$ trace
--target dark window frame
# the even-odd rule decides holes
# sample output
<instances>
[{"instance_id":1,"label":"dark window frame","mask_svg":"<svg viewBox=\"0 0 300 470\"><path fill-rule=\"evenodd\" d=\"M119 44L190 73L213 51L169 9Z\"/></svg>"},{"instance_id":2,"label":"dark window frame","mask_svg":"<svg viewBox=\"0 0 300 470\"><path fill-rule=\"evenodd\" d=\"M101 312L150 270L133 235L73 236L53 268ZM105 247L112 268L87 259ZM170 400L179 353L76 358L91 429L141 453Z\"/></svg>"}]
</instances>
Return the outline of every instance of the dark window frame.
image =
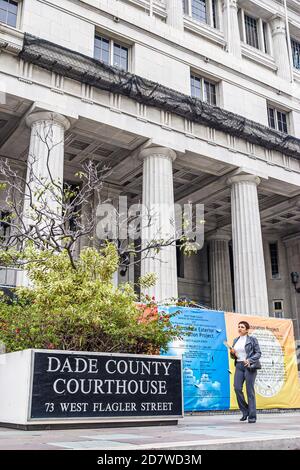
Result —
<instances>
[{"instance_id":1,"label":"dark window frame","mask_svg":"<svg viewBox=\"0 0 300 470\"><path fill-rule=\"evenodd\" d=\"M259 41L258 20L250 15L246 13L244 14L245 30L245 39L247 44L259 50L260 48Z\"/></svg>"},{"instance_id":2,"label":"dark window frame","mask_svg":"<svg viewBox=\"0 0 300 470\"><path fill-rule=\"evenodd\" d=\"M300 70L300 41L299 41L295 39L291 38L292 57L293 61L293 66L298 70Z\"/></svg>"},{"instance_id":3,"label":"dark window frame","mask_svg":"<svg viewBox=\"0 0 300 470\"><path fill-rule=\"evenodd\" d=\"M20 2L16 0L1 0L0 3L0 23L2 23L14 28L17 28L18 24L18 22L19 6Z\"/></svg>"},{"instance_id":4,"label":"dark window frame","mask_svg":"<svg viewBox=\"0 0 300 470\"><path fill-rule=\"evenodd\" d=\"M199 99L212 105L217 105L217 84L212 81L194 73L190 73L191 87L191 96Z\"/></svg>"},{"instance_id":5,"label":"dark window frame","mask_svg":"<svg viewBox=\"0 0 300 470\"><path fill-rule=\"evenodd\" d=\"M273 313L275 318L285 318L284 315L284 303L282 299L276 299L272 301L273 307ZM278 309L279 305L278 305L276 309L276 304L282 304L281 305L280 309L279 307Z\"/></svg>"},{"instance_id":6,"label":"dark window frame","mask_svg":"<svg viewBox=\"0 0 300 470\"><path fill-rule=\"evenodd\" d=\"M177 272L177 277L183 279L184 277L184 254L181 247L181 243L180 240L177 240L176 243L176 254Z\"/></svg>"},{"instance_id":7,"label":"dark window frame","mask_svg":"<svg viewBox=\"0 0 300 470\"><path fill-rule=\"evenodd\" d=\"M272 279L280 279L280 269L279 256L278 243L276 242L269 242L269 251L270 259L271 271Z\"/></svg>"},{"instance_id":8,"label":"dark window frame","mask_svg":"<svg viewBox=\"0 0 300 470\"><path fill-rule=\"evenodd\" d=\"M282 110L275 107L271 105L268 105L268 123L270 128L277 130L284 133L288 134L289 130L288 112Z\"/></svg>"},{"instance_id":9,"label":"dark window frame","mask_svg":"<svg viewBox=\"0 0 300 470\"><path fill-rule=\"evenodd\" d=\"M103 62L108 65L114 66L120 69L120 70L129 71L130 53L131 47L124 44L112 38L110 38L100 33L96 32L94 39L94 57L95 59ZM109 46L103 48L97 45L99 44ZM103 61L103 50L105 56Z\"/></svg>"},{"instance_id":10,"label":"dark window frame","mask_svg":"<svg viewBox=\"0 0 300 470\"><path fill-rule=\"evenodd\" d=\"M189 0L182 0L183 4L183 11L184 15L187 15L197 22L205 24L215 29L219 29L220 25L219 14L220 10L218 4L219 0L191 0L189 4Z\"/></svg>"}]
</instances>

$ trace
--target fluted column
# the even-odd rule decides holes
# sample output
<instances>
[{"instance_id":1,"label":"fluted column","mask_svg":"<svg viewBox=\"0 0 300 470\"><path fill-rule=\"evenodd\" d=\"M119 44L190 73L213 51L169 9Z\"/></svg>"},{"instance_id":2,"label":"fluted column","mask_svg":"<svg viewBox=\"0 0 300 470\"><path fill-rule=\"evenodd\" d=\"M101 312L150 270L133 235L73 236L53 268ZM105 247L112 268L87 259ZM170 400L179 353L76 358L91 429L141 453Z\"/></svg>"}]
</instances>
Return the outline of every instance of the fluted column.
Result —
<instances>
[{"instance_id":1,"label":"fluted column","mask_svg":"<svg viewBox=\"0 0 300 470\"><path fill-rule=\"evenodd\" d=\"M36 225L36 215L32 209L32 205L39 207L45 215L44 219L39 221L39 227L41 231L47 226L49 226L49 217L54 220L57 214L59 220L62 206L59 200L63 183L64 157L64 136L65 132L70 126L68 119L62 115L50 112L41 111L30 114L26 119L26 124L31 130L29 153L27 163L27 172L23 211L23 220L26 226ZM16 285L20 286L29 286L29 280L25 271L20 271L17 275ZM47 185L51 185L51 189L47 190Z\"/></svg>"},{"instance_id":2,"label":"fluted column","mask_svg":"<svg viewBox=\"0 0 300 470\"><path fill-rule=\"evenodd\" d=\"M175 28L183 31L184 27L183 12L183 4L182 0L167 0L166 4L167 8L167 24L174 27Z\"/></svg>"},{"instance_id":3,"label":"fluted column","mask_svg":"<svg viewBox=\"0 0 300 470\"><path fill-rule=\"evenodd\" d=\"M268 316L269 312L265 267L262 238L260 217L258 201L257 186L260 182L259 178L253 175L237 175L227 179L231 187L232 234L233 244L234 270L235 288L235 306L236 312L264 316Z\"/></svg>"},{"instance_id":4,"label":"fluted column","mask_svg":"<svg viewBox=\"0 0 300 470\"><path fill-rule=\"evenodd\" d=\"M184 28L183 23L183 4L182 0L167 0L167 24L173 27L182 31L183 31Z\"/></svg>"},{"instance_id":5,"label":"fluted column","mask_svg":"<svg viewBox=\"0 0 300 470\"><path fill-rule=\"evenodd\" d=\"M211 307L217 310L233 311L233 302L229 250L229 242L231 237L220 231L218 231L209 237L210 272L211 296Z\"/></svg>"},{"instance_id":6,"label":"fluted column","mask_svg":"<svg viewBox=\"0 0 300 470\"><path fill-rule=\"evenodd\" d=\"M241 58L241 42L239 29L238 18L238 11L237 0L224 0L222 5L223 9L223 26L225 39L227 43L227 51L232 54L238 58Z\"/></svg>"},{"instance_id":7,"label":"fluted column","mask_svg":"<svg viewBox=\"0 0 300 470\"><path fill-rule=\"evenodd\" d=\"M274 17L271 23L271 29L273 41L273 45L274 55L275 60L278 70L277 74L282 78L287 80L291 80L291 68L289 58L289 54L286 33L286 24L284 18L278 17Z\"/></svg>"},{"instance_id":8,"label":"fluted column","mask_svg":"<svg viewBox=\"0 0 300 470\"><path fill-rule=\"evenodd\" d=\"M140 156L143 160L143 190L142 245L143 247L155 240L164 240L166 243L175 240L175 220L173 178L172 164L176 157L174 150L161 147L153 147L141 150ZM157 301L162 301L173 298L178 296L177 281L176 250L174 242L173 244L162 248L158 254L153 250L147 254L142 252L141 271L142 276L148 273L155 273L157 277L157 282L155 286L147 291L148 294L155 297Z\"/></svg>"},{"instance_id":9,"label":"fluted column","mask_svg":"<svg viewBox=\"0 0 300 470\"><path fill-rule=\"evenodd\" d=\"M57 190L57 196L63 184L64 156L64 136L65 132L70 126L68 119L60 114L49 112L37 112L29 115L26 119L26 123L31 129L30 145L27 166L27 182L34 199L37 198L37 191L41 191L41 182L44 189L47 184L52 182L52 188L50 192L45 191L44 198L48 197L48 208L54 213L59 213L61 206L53 195ZM24 202L24 215L27 220L31 220L30 213L28 193Z\"/></svg>"},{"instance_id":10,"label":"fluted column","mask_svg":"<svg viewBox=\"0 0 300 470\"><path fill-rule=\"evenodd\" d=\"M285 310L288 310L290 314L289 316L293 321L294 330L295 334L295 338L300 342L300 294L296 290L294 285L291 281L291 272L300 272L300 235L299 231L287 236L282 239L285 245L286 249L286 258L288 270L288 282L286 288L289 286L289 295L290 307L285 301ZM300 208L300 199L295 208L297 207ZM299 288L299 284L295 287Z\"/></svg>"}]
</instances>

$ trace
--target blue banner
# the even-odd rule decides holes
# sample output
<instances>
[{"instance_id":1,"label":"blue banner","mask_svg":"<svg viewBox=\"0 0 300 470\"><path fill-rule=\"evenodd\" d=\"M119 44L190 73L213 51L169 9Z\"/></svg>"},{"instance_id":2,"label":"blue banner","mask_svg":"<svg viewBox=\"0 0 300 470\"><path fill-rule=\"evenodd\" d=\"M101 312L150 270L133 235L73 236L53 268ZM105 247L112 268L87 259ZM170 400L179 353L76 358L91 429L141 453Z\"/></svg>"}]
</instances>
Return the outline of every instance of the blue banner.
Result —
<instances>
[{"instance_id":1,"label":"blue banner","mask_svg":"<svg viewBox=\"0 0 300 470\"><path fill-rule=\"evenodd\" d=\"M226 339L226 334L225 317L224 312L203 310L197 308L179 307L160 307L159 311L167 314L171 314L179 311L180 313L170 319L172 323L185 327L193 326L194 330L190 336L186 336L181 340L176 340L171 343L166 354L174 356L182 356L183 360L184 404L185 411L224 410L230 408L230 390L228 352L223 343Z\"/></svg>"}]
</instances>

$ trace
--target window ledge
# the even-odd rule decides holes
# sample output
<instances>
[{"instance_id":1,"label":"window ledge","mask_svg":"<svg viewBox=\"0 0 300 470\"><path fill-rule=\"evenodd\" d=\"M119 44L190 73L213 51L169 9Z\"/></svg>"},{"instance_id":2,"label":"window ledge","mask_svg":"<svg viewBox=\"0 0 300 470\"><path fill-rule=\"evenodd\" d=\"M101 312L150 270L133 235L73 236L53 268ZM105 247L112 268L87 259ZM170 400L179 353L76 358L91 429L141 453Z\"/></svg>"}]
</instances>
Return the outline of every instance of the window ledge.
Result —
<instances>
[{"instance_id":1,"label":"window ledge","mask_svg":"<svg viewBox=\"0 0 300 470\"><path fill-rule=\"evenodd\" d=\"M0 49L2 50L4 49L14 54L18 54L22 50L23 46L24 33L17 29L7 25L3 23L0 23Z\"/></svg>"},{"instance_id":2,"label":"window ledge","mask_svg":"<svg viewBox=\"0 0 300 470\"><path fill-rule=\"evenodd\" d=\"M297 82L300 82L300 69L298 69L294 68L293 70L293 74L294 78Z\"/></svg>"},{"instance_id":3,"label":"window ledge","mask_svg":"<svg viewBox=\"0 0 300 470\"><path fill-rule=\"evenodd\" d=\"M248 45L249 44L242 43L241 45L242 51L242 55L250 60L251 60L272 70L273 71L277 71L278 68L274 60L270 55L263 52L253 47Z\"/></svg>"},{"instance_id":4,"label":"window ledge","mask_svg":"<svg viewBox=\"0 0 300 470\"><path fill-rule=\"evenodd\" d=\"M223 33L219 30L208 25L208 24L197 21L190 17L185 15L184 18L184 25L185 29L203 36L209 40L218 44L225 48L226 42Z\"/></svg>"},{"instance_id":5,"label":"window ledge","mask_svg":"<svg viewBox=\"0 0 300 470\"><path fill-rule=\"evenodd\" d=\"M166 7L166 6L163 0L154 0L153 5L153 12L154 14L163 18L167 18ZM125 0L126 3L130 3L146 10L144 11L149 13L150 9L150 1L148 0Z\"/></svg>"}]
</instances>

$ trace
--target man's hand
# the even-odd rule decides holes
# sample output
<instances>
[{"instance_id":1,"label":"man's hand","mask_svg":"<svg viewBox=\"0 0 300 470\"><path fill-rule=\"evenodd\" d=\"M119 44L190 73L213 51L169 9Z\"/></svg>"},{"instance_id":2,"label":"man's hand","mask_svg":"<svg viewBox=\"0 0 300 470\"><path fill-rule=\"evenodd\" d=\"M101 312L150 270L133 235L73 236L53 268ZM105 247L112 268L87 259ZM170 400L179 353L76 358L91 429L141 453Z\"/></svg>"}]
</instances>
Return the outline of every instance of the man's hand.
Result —
<instances>
[{"instance_id":1,"label":"man's hand","mask_svg":"<svg viewBox=\"0 0 300 470\"><path fill-rule=\"evenodd\" d=\"M244 362L244 366L246 367L250 366L250 364L249 360L245 360Z\"/></svg>"}]
</instances>

